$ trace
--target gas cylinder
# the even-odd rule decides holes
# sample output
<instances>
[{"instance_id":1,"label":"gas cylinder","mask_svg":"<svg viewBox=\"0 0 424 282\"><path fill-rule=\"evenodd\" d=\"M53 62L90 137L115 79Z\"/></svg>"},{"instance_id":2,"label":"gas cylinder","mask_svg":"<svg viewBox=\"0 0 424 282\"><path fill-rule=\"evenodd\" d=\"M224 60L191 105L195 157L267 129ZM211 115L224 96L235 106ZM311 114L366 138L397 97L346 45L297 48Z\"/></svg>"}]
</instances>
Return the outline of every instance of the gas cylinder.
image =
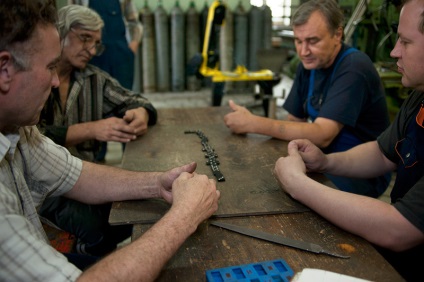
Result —
<instances>
[{"instance_id":1,"label":"gas cylinder","mask_svg":"<svg viewBox=\"0 0 424 282\"><path fill-rule=\"evenodd\" d=\"M261 8L261 10L263 14L264 26L263 24L264 29L263 34L263 44L264 44L263 48L266 49L271 49L272 47L272 12L269 6L267 5L265 0L264 0L263 5Z\"/></svg>"},{"instance_id":2,"label":"gas cylinder","mask_svg":"<svg viewBox=\"0 0 424 282\"><path fill-rule=\"evenodd\" d=\"M171 71L171 81L172 91L176 92L185 90L185 25L185 17L183 12L177 0L175 6L171 10Z\"/></svg>"},{"instance_id":3,"label":"gas cylinder","mask_svg":"<svg viewBox=\"0 0 424 282\"><path fill-rule=\"evenodd\" d=\"M169 18L165 10L162 5L162 1L159 1L156 9L154 13L155 33L156 52L157 72L157 90L160 92L165 92L170 91L170 60L169 27Z\"/></svg>"},{"instance_id":4,"label":"gas cylinder","mask_svg":"<svg viewBox=\"0 0 424 282\"><path fill-rule=\"evenodd\" d=\"M153 14L149 8L146 1L144 7L141 12L141 17L143 25L142 53L142 61L143 83L143 91L146 93L156 92L156 69L155 54L154 23L154 19Z\"/></svg>"},{"instance_id":5,"label":"gas cylinder","mask_svg":"<svg viewBox=\"0 0 424 282\"><path fill-rule=\"evenodd\" d=\"M264 44L263 41L263 33L264 27L263 14L260 9L260 8L252 5L249 14L249 65L248 69L254 71L258 70L258 65L256 56L258 49L263 49Z\"/></svg>"},{"instance_id":6,"label":"gas cylinder","mask_svg":"<svg viewBox=\"0 0 424 282\"><path fill-rule=\"evenodd\" d=\"M247 14L245 10L240 1L234 12L234 61L235 65L241 65L247 67L248 59L248 19Z\"/></svg>"},{"instance_id":7,"label":"gas cylinder","mask_svg":"<svg viewBox=\"0 0 424 282\"><path fill-rule=\"evenodd\" d=\"M186 43L186 66L192 58L196 55L201 54L200 33L200 18L199 14L196 9L195 5L193 1L191 1L188 9L186 12L186 40L185 45ZM187 89L191 91L198 91L201 87L200 80L194 75L187 75Z\"/></svg>"},{"instance_id":8,"label":"gas cylinder","mask_svg":"<svg viewBox=\"0 0 424 282\"><path fill-rule=\"evenodd\" d=\"M234 11L234 66L241 66L248 67L248 15L242 4L240 0L237 6ZM246 89L247 83L243 82L239 82L233 86L238 90L236 91L242 92L245 87Z\"/></svg>"}]
</instances>

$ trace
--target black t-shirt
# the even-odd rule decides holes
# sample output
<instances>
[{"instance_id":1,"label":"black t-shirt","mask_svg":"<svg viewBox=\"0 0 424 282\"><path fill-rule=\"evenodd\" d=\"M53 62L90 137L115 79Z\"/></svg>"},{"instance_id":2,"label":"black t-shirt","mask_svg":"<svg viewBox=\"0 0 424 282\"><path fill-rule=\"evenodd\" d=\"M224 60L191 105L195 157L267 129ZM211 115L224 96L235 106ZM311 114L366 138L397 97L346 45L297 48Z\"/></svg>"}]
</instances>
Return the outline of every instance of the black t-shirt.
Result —
<instances>
[{"instance_id":1,"label":"black t-shirt","mask_svg":"<svg viewBox=\"0 0 424 282\"><path fill-rule=\"evenodd\" d=\"M408 132L411 128L409 124L414 123L418 108L424 99L424 93L418 92L413 92L404 102L396 118L389 128L378 137L377 141L382 152L388 159L398 165L398 173L396 182L391 194L393 206L410 222L424 233L424 170L422 164L424 161L423 153L424 147L423 148L424 129L414 124L416 131L416 137L408 136ZM422 281L423 275L421 271L422 263L424 259L424 243L413 248L403 252L394 252L377 247L382 254L396 269L407 281ZM414 163L417 167L412 166L404 170L415 169L414 173L415 177L411 177L408 173L399 173L404 167L410 165L400 158L400 154L407 157L409 153L415 159L406 161ZM402 147L402 151L406 148L406 152L399 152L399 143ZM402 145L403 141L408 141L407 147ZM418 178L415 183L415 178Z\"/></svg>"},{"instance_id":2,"label":"black t-shirt","mask_svg":"<svg viewBox=\"0 0 424 282\"><path fill-rule=\"evenodd\" d=\"M404 102L394 121L388 129L378 137L377 141L381 150L386 157L393 162L400 165L403 165L399 155L395 148L398 141L403 140L406 136L409 123L415 119L417 108L424 99L424 93L420 92L413 92ZM396 209L409 221L422 231L424 232L424 171L422 171L421 179L414 185L410 188L395 186L391 194L400 194L405 196L399 198L392 198L392 201ZM424 150L424 144L420 144L416 141L417 144L410 144L411 150ZM416 160L419 162L423 162L424 160ZM397 191L397 189L404 190L406 191ZM423 132L420 134L424 134L424 128Z\"/></svg>"}]
</instances>

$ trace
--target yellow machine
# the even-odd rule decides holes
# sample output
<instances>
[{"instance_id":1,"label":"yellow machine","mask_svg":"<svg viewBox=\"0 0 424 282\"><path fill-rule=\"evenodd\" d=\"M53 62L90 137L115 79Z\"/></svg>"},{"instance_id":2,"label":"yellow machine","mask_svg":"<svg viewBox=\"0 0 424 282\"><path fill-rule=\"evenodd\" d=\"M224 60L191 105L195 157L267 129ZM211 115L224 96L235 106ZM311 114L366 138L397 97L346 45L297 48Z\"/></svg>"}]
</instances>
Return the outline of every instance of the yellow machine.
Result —
<instances>
[{"instance_id":1,"label":"yellow machine","mask_svg":"<svg viewBox=\"0 0 424 282\"><path fill-rule=\"evenodd\" d=\"M247 70L245 66L237 66L235 70L231 72L229 71L219 71L219 55L216 49L219 44L214 39L216 38L215 34L224 23L226 6L222 1L214 1L209 9L202 53L202 63L199 70L202 75L206 77L211 77L213 82L238 81L244 81L273 80L274 76L273 72L269 70L261 70L253 72Z\"/></svg>"},{"instance_id":2,"label":"yellow machine","mask_svg":"<svg viewBox=\"0 0 424 282\"><path fill-rule=\"evenodd\" d=\"M257 71L248 71L245 66L237 65L234 71L221 71L219 68L219 48L218 35L221 27L224 23L225 19L226 7L223 1L216 0L212 3L209 9L205 32L203 48L201 57L196 60L201 61L198 71L203 77L211 77L213 84L213 89L212 106L219 106L223 95L224 83L228 81L253 81L274 82L276 79L276 75L271 70L265 69Z\"/></svg>"}]
</instances>

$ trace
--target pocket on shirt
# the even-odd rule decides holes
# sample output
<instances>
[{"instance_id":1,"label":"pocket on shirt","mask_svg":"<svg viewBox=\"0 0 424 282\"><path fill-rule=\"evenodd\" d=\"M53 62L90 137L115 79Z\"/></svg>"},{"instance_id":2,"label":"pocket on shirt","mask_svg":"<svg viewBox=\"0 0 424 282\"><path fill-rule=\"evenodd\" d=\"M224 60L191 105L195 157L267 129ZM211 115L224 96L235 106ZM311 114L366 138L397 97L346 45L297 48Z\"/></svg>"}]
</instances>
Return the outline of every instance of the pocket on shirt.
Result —
<instances>
[{"instance_id":1,"label":"pocket on shirt","mask_svg":"<svg viewBox=\"0 0 424 282\"><path fill-rule=\"evenodd\" d=\"M403 163L405 168L408 168L413 166L418 163L417 152L414 141L407 137L397 142L395 148L396 151Z\"/></svg>"}]
</instances>

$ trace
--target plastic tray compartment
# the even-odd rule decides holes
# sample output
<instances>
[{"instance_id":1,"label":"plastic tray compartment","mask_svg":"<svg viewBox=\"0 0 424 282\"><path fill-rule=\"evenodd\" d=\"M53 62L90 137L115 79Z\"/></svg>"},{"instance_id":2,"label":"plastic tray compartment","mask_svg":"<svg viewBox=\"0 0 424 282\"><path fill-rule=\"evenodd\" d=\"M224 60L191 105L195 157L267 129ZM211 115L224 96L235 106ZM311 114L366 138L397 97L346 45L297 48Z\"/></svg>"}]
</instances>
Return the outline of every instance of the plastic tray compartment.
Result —
<instances>
[{"instance_id":1,"label":"plastic tray compartment","mask_svg":"<svg viewBox=\"0 0 424 282\"><path fill-rule=\"evenodd\" d=\"M259 282L289 282L293 275L293 271L283 259L276 259L278 260L267 261L255 263L236 266L232 266L228 267L210 270L206 270L206 277L208 282L230 282L234 281Z\"/></svg>"}]
</instances>

